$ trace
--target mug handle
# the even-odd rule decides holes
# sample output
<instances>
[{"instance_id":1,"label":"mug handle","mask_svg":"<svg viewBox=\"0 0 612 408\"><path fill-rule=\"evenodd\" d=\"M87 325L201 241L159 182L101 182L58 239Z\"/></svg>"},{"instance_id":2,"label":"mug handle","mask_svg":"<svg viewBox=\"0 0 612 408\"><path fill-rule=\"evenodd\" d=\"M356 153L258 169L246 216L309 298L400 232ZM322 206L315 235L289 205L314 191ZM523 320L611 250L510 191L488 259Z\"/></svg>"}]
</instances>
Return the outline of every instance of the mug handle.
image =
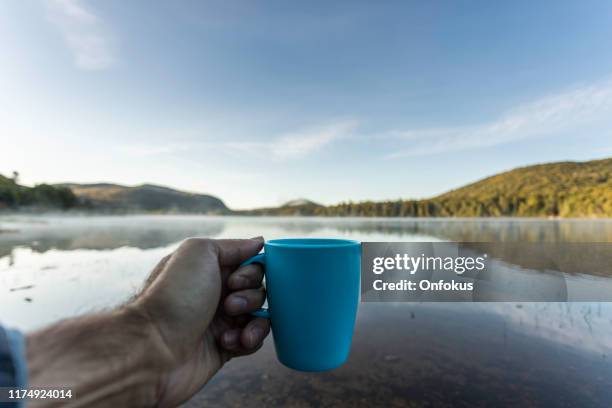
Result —
<instances>
[{"instance_id":1,"label":"mug handle","mask_svg":"<svg viewBox=\"0 0 612 408\"><path fill-rule=\"evenodd\" d=\"M265 273L265 253L262 252L252 257L241 264L240 266L245 266L250 264L257 263L261 265L264 269L264 275ZM251 313L253 316L265 318L269 319L270 317L269 310L265 308L261 308L256 311Z\"/></svg>"}]
</instances>

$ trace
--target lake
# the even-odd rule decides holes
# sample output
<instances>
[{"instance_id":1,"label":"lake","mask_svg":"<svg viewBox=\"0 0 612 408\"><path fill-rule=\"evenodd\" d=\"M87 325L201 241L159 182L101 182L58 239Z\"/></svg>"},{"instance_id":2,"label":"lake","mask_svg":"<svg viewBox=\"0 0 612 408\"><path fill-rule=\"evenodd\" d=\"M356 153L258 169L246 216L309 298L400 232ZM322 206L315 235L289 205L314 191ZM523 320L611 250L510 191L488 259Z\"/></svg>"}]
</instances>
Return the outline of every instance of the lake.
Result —
<instances>
[{"instance_id":1,"label":"lake","mask_svg":"<svg viewBox=\"0 0 612 408\"><path fill-rule=\"evenodd\" d=\"M385 406L572 406L609 407L612 403L612 303L361 303L351 355L345 366L327 373L302 373L289 370L276 361L271 337L257 354L231 361L187 406L350 406L356 407ZM148 273L160 258L172 251L184 237L243 238L262 235L267 239L286 237L341 237L366 241L581 242L612 242L612 220L454 219L280 218L256 217L156 216L4 216L0 216L0 322L28 331L62 318L119 304L139 289ZM575 277L579 280L599 279L604 287L612 281L608 275ZM509 274L524 272L524 268L507 259Z\"/></svg>"}]
</instances>

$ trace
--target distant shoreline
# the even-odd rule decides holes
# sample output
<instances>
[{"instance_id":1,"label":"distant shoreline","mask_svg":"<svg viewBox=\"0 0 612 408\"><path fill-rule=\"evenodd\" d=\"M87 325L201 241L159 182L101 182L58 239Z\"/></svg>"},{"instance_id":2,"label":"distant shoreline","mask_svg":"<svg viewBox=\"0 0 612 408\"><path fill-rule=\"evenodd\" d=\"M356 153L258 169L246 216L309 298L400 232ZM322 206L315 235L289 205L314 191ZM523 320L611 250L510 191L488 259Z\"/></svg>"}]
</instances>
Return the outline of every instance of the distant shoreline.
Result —
<instances>
[{"instance_id":1,"label":"distant shoreline","mask_svg":"<svg viewBox=\"0 0 612 408\"><path fill-rule=\"evenodd\" d=\"M494 220L608 220L612 220L612 217L604 216L567 217L555 216L532 216L516 215L480 216L399 216L390 215L388 216L374 215L319 215L297 214L253 214L249 213L251 210L244 211L242 210L229 213L163 212L115 211L77 210L62 210L53 209L32 211L27 209L19 210L0 210L0 217L21 216L98 216L102 217L107 216L111 217L130 216L158 216L162 217L183 216L230 217L248 217L261 218L265 217L278 218L308 218L331 219L347 219L351 218L358 219L422 219L459 220L481 219ZM7 231L0 229L0 233Z\"/></svg>"},{"instance_id":2,"label":"distant shoreline","mask_svg":"<svg viewBox=\"0 0 612 408\"><path fill-rule=\"evenodd\" d=\"M612 217L612 158L582 162L560 162L527 166L491 176L431 198L423 199L403 199L380 201L346 201L331 205L324 205L302 198L292 200L280 206L247 210L232 210L219 198L212 195L187 192L152 184L144 184L133 186L108 183L81 184L73 183L49 185L44 183L30 188L19 184L17 176L10 178L0 176L0 207L7 211L30 212L34 213L52 210L101 214L198 214L264 216L377 217L421 218L425 217L464 218L480 217L484 218L515 217L563 219L570 218L600 219Z\"/></svg>"}]
</instances>

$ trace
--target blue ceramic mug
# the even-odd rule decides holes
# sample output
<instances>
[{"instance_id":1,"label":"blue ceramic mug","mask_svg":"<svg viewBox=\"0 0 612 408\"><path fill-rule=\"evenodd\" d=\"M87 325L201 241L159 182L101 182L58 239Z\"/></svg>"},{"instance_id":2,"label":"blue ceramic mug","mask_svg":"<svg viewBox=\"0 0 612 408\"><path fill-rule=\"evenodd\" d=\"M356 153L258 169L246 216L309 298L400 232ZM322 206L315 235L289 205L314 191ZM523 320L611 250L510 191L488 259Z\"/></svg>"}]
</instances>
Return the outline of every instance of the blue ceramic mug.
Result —
<instances>
[{"instance_id":1,"label":"blue ceramic mug","mask_svg":"<svg viewBox=\"0 0 612 408\"><path fill-rule=\"evenodd\" d=\"M349 355L360 292L360 268L361 246L357 241L338 239L278 239L265 242L263 252L242 264L259 263L264 266L266 281L268 307L253 314L270 319L277 356L281 363L293 369L304 371L323 371L335 368L343 364Z\"/></svg>"}]
</instances>

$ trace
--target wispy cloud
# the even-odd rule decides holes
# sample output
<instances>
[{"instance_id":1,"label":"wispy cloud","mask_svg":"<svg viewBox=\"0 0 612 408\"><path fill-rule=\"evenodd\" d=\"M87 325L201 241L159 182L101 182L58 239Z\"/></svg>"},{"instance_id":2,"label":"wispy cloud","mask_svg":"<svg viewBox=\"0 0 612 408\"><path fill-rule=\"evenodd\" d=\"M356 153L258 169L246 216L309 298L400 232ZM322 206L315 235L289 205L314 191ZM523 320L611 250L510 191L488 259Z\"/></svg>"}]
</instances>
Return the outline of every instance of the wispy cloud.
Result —
<instances>
[{"instance_id":1,"label":"wispy cloud","mask_svg":"<svg viewBox=\"0 0 612 408\"><path fill-rule=\"evenodd\" d=\"M277 160L295 159L305 157L318 151L338 140L349 137L357 126L357 120L344 120L274 136L264 140L243 140L207 141L185 141L154 145L144 144L131 144L118 147L120 151L133 156L148 156L172 154L194 151L200 149L219 151L226 153L237 152L242 153L249 153Z\"/></svg>"},{"instance_id":2,"label":"wispy cloud","mask_svg":"<svg viewBox=\"0 0 612 408\"><path fill-rule=\"evenodd\" d=\"M120 152L125 153L131 156L142 157L162 155L179 153L187 151L191 149L201 147L202 144L193 142L172 142L174 143L158 144L153 143L147 144L140 143L134 144L119 145L117 150Z\"/></svg>"},{"instance_id":3,"label":"wispy cloud","mask_svg":"<svg viewBox=\"0 0 612 408\"><path fill-rule=\"evenodd\" d=\"M357 126L357 121L353 120L348 120L329 124L324 126L310 128L284 134L266 141L254 143L244 143L236 142L226 143L225 145L232 148L241 150L255 148L267 154L276 159L293 159L303 157L315 152L336 141L350 136Z\"/></svg>"},{"instance_id":4,"label":"wispy cloud","mask_svg":"<svg viewBox=\"0 0 612 408\"><path fill-rule=\"evenodd\" d=\"M47 0L48 18L59 30L66 44L73 54L75 63L79 68L87 70L101 70L111 67L115 61L113 42L109 30L101 20L79 0Z\"/></svg>"},{"instance_id":5,"label":"wispy cloud","mask_svg":"<svg viewBox=\"0 0 612 408\"><path fill-rule=\"evenodd\" d=\"M497 120L472 126L405 130L392 130L381 137L397 141L399 146L395 152L388 154L386 158L426 155L445 152L494 146L523 139L551 135L590 124L605 121L612 123L612 78L608 78L600 82L584 85L519 106L509 111Z\"/></svg>"}]
</instances>

